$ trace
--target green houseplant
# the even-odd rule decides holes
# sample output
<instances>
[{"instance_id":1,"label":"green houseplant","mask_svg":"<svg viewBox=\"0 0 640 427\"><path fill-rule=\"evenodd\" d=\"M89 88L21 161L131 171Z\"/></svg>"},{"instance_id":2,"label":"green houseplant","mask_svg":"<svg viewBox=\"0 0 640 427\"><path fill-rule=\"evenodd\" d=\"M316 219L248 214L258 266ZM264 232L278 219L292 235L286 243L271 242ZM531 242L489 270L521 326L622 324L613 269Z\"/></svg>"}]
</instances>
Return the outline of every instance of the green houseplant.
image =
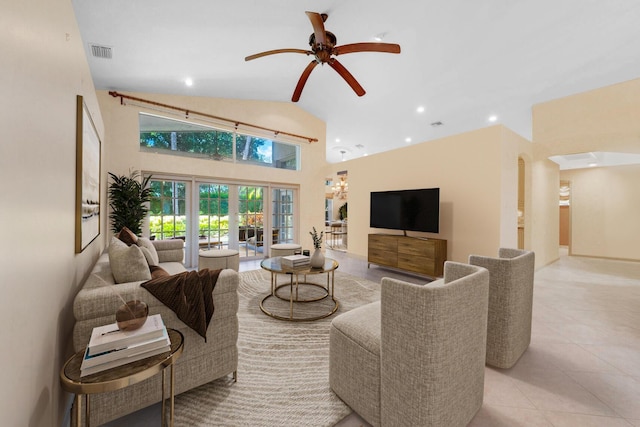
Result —
<instances>
[{"instance_id":1,"label":"green houseplant","mask_svg":"<svg viewBox=\"0 0 640 427\"><path fill-rule=\"evenodd\" d=\"M309 233L312 237L313 242L314 246L315 249L319 249L321 248L322 240L324 232L322 230L319 234L314 226L313 229L312 233L311 230Z\"/></svg>"},{"instance_id":2,"label":"green houseplant","mask_svg":"<svg viewBox=\"0 0 640 427\"><path fill-rule=\"evenodd\" d=\"M150 174L140 182L139 179L141 175L139 171L131 171L129 176L121 175L119 176L109 172L112 181L109 185L108 193L111 212L109 216L111 223L111 228L114 233L118 233L124 226L137 235L141 235L141 225L148 212L148 208L146 204L150 201L151 194L151 190L148 184L151 178Z\"/></svg>"},{"instance_id":3,"label":"green houseplant","mask_svg":"<svg viewBox=\"0 0 640 427\"><path fill-rule=\"evenodd\" d=\"M340 220L344 220L347 219L348 211L347 201L339 208L339 216Z\"/></svg>"}]
</instances>

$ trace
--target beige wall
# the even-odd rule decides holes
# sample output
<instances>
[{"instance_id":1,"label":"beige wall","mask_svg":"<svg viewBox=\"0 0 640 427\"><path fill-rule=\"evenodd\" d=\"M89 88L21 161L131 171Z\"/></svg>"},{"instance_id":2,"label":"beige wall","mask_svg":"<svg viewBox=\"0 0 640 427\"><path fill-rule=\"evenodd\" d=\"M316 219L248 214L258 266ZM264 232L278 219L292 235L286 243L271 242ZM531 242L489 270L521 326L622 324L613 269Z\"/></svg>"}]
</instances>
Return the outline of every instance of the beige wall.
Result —
<instances>
[{"instance_id":1,"label":"beige wall","mask_svg":"<svg viewBox=\"0 0 640 427\"><path fill-rule=\"evenodd\" d=\"M306 247L313 245L307 232L314 226L321 231L324 225L324 172L326 168L325 141L326 128L325 123L290 103L237 100L136 93L125 93L129 95L208 114L250 123L291 133L316 138L320 141L312 143L296 140L301 148L301 171L295 171L161 154L141 152L139 146L139 131L138 116L141 111L173 118L183 118L148 109L141 103L129 103L123 107L118 99L101 90L98 95L105 122L106 136L106 170L118 174L128 174L129 170L140 170L154 174L220 179L227 181L249 182L257 184L284 183L299 186L299 205L300 221L297 240ZM193 116L193 122L211 126L210 122L199 120ZM246 128L240 128L241 132L251 132Z\"/></svg>"},{"instance_id":2,"label":"beige wall","mask_svg":"<svg viewBox=\"0 0 640 427\"><path fill-rule=\"evenodd\" d=\"M640 223L638 216L640 208L640 165L623 166L561 171L560 178L571 182L571 232L572 240L570 245L572 255L578 255L635 260L640 260L640 246L637 238L640 234Z\"/></svg>"},{"instance_id":3,"label":"beige wall","mask_svg":"<svg viewBox=\"0 0 640 427\"><path fill-rule=\"evenodd\" d=\"M501 137L502 147L501 186L500 190L501 198L501 220L500 247L517 248L518 238L517 234L518 224L517 212L518 208L518 184L519 180L518 159L520 156L525 162L524 196L525 200L525 242L530 242L531 232L530 233L529 215L526 208L531 205L531 170L530 166L533 150L531 142L505 127L501 127L502 133Z\"/></svg>"},{"instance_id":4,"label":"beige wall","mask_svg":"<svg viewBox=\"0 0 640 427\"><path fill-rule=\"evenodd\" d=\"M548 162L547 157L551 155L601 151L640 153L640 79L633 80L533 106L533 139L537 154L535 159L542 164ZM631 237L638 229L637 220L640 209L638 202L638 171L640 166L586 169L572 172L562 172L562 177L572 177L572 197L576 198L571 210L572 227L571 246L572 254L640 260L639 249ZM534 196L537 204L544 200L544 214L538 209L535 216L539 221L536 231L542 233L553 233L554 229L544 222L548 217L557 223L558 212L557 193L560 175L557 166L547 165L549 175L545 174L540 166L540 191ZM551 235L546 241L551 245ZM578 187L574 190L574 180ZM544 197L540 201L537 196Z\"/></svg>"},{"instance_id":5,"label":"beige wall","mask_svg":"<svg viewBox=\"0 0 640 427\"><path fill-rule=\"evenodd\" d=\"M545 146L549 151L549 155L579 153L591 151L612 151L632 153L640 153L640 82L640 78L630 81L535 105L532 110L533 116L533 142Z\"/></svg>"},{"instance_id":6,"label":"beige wall","mask_svg":"<svg viewBox=\"0 0 640 427\"><path fill-rule=\"evenodd\" d=\"M2 297L0 303L3 349L0 353L2 380L0 387L1 425L40 427L59 426L67 413L65 409L70 396L60 390L59 370L72 351L71 345L73 320L72 301L104 245L104 233L79 255L74 252L76 122L76 95L83 95L100 134L103 135L103 125L71 2L60 0L36 0L27 2L4 2L0 16L0 51L2 55L0 70L0 117L2 121L2 137L0 141L0 177L3 183L0 192L0 219L4 243L0 260ZM104 223L105 191L103 186L101 215Z\"/></svg>"},{"instance_id":7,"label":"beige wall","mask_svg":"<svg viewBox=\"0 0 640 427\"><path fill-rule=\"evenodd\" d=\"M532 236L530 249L534 251L536 255L536 267L543 266L556 261L559 257L559 223L558 219L559 211L559 168L557 164L547 159L548 153L544 148L534 144L534 160L531 165L532 173L532 203L530 211ZM527 245L525 235L525 248L529 249Z\"/></svg>"},{"instance_id":8,"label":"beige wall","mask_svg":"<svg viewBox=\"0 0 640 427\"><path fill-rule=\"evenodd\" d=\"M370 191L441 187L440 234L408 232L409 235L439 238L448 240L448 260L466 262L470 254L496 255L501 239L501 219L502 213L500 189L502 184L502 155L503 128L499 126L491 127L353 160L330 166L328 176L338 170L348 169L349 175L349 240L348 253L363 259L367 258L367 234L384 232L401 234L401 231L373 229L369 226ZM515 154L516 173L513 185L517 191L517 154ZM517 215L515 206L512 215ZM514 226L513 235L514 240L516 231Z\"/></svg>"}]
</instances>

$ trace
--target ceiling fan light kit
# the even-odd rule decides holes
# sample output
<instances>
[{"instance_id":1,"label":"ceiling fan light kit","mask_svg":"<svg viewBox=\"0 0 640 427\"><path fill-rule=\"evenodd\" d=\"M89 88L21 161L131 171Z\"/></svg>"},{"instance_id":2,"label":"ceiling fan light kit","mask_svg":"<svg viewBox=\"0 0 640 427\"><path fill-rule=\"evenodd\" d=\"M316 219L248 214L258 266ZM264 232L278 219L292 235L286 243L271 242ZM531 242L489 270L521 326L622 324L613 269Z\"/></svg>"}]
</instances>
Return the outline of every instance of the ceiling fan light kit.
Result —
<instances>
[{"instance_id":1,"label":"ceiling fan light kit","mask_svg":"<svg viewBox=\"0 0 640 427\"><path fill-rule=\"evenodd\" d=\"M355 78L335 57L342 54L361 52L401 53L399 44L365 42L336 46L338 38L332 33L325 30L324 23L329 15L306 11L306 13L313 27L314 32L309 36L309 44L312 50L294 49L279 49L267 51L248 56L244 60L248 61L273 54L286 53L301 53L307 55L313 55L314 59L305 68L295 88L292 98L292 102L297 102L300 98L303 89L310 74L317 65L327 63L332 68L345 80L358 96L362 96L366 93L364 89Z\"/></svg>"}]
</instances>

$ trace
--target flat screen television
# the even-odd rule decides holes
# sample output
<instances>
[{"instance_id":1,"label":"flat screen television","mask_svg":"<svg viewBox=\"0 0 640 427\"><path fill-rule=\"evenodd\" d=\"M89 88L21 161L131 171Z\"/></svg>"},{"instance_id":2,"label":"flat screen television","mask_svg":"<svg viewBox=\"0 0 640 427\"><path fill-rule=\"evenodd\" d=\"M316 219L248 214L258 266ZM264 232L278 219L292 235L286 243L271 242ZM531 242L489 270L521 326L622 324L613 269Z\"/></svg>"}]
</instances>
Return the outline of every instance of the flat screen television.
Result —
<instances>
[{"instance_id":1,"label":"flat screen television","mask_svg":"<svg viewBox=\"0 0 640 427\"><path fill-rule=\"evenodd\" d=\"M401 190L393 191L371 192L370 215L370 227L375 228L394 229L408 231L415 231L439 233L439 202L440 188L430 188L428 189Z\"/></svg>"}]
</instances>

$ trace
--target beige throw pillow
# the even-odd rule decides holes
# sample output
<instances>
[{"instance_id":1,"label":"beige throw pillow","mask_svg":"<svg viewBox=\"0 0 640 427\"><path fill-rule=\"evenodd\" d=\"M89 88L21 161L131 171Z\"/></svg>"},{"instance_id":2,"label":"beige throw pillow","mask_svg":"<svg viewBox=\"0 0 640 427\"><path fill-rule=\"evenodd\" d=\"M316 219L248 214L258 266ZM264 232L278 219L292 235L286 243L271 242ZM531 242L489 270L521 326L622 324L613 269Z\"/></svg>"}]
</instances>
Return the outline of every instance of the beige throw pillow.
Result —
<instances>
[{"instance_id":1,"label":"beige throw pillow","mask_svg":"<svg viewBox=\"0 0 640 427\"><path fill-rule=\"evenodd\" d=\"M136 245L141 248L144 255L147 260L149 266L157 266L159 263L159 259L156 248L153 244L150 239L143 237L138 237Z\"/></svg>"},{"instance_id":2,"label":"beige throw pillow","mask_svg":"<svg viewBox=\"0 0 640 427\"><path fill-rule=\"evenodd\" d=\"M151 275L147 261L140 248L136 245L128 246L116 237L112 237L108 251L110 266L116 283L123 283L147 280L151 280Z\"/></svg>"}]
</instances>

